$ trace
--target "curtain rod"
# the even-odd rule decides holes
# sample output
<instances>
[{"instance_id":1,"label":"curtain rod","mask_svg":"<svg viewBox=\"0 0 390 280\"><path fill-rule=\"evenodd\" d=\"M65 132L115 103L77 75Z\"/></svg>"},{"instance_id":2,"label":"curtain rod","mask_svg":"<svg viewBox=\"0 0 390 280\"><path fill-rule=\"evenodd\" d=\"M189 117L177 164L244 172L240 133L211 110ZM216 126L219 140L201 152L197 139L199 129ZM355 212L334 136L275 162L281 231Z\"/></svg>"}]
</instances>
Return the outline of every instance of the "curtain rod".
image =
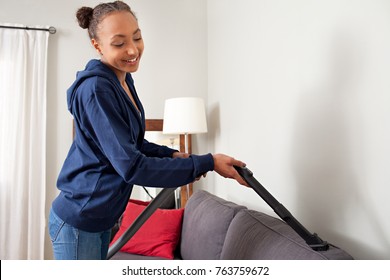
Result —
<instances>
[{"instance_id":1,"label":"curtain rod","mask_svg":"<svg viewBox=\"0 0 390 280\"><path fill-rule=\"evenodd\" d=\"M0 28L18 29L31 30L47 31L48 32L51 34L55 34L56 32L56 28L51 26L48 28L39 28L24 26L8 26L0 25Z\"/></svg>"}]
</instances>

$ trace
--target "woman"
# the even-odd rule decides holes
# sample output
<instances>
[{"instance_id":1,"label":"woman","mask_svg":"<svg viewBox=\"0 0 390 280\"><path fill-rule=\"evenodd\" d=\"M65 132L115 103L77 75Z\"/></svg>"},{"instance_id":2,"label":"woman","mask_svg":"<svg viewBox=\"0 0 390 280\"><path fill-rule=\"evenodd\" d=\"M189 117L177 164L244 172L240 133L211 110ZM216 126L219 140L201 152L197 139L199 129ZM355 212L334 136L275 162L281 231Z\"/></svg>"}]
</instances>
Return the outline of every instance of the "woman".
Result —
<instances>
[{"instance_id":1,"label":"woman","mask_svg":"<svg viewBox=\"0 0 390 280\"><path fill-rule=\"evenodd\" d=\"M245 166L242 162L223 154L188 155L166 147L150 143L144 139L145 125L144 111L135 89L131 73L137 71L144 48L141 32L136 18L129 6L121 1L103 3L93 8L81 7L76 14L80 26L88 31L92 44L102 59L89 61L84 70L77 73L76 80L67 92L68 109L72 113L75 122L76 136L58 178L57 185L61 192L52 205L49 220L49 230L53 245L54 257L58 259L106 259L110 237L110 230L124 211L134 184L158 187L178 187L189 183L214 170L222 176L235 179L241 184L246 185L232 165Z\"/></svg>"}]
</instances>

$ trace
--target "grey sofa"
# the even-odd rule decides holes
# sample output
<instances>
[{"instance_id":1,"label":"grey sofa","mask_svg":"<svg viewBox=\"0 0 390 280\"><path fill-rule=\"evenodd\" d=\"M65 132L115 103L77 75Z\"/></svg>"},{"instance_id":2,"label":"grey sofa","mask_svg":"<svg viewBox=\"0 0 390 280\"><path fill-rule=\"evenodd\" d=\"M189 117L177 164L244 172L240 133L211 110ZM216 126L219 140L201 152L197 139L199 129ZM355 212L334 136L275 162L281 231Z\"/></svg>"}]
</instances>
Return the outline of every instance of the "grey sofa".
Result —
<instances>
[{"instance_id":1,"label":"grey sofa","mask_svg":"<svg viewBox=\"0 0 390 280\"><path fill-rule=\"evenodd\" d=\"M181 239L177 252L177 259L192 260L251 260L263 259L270 260L303 260L354 259L348 253L341 249L331 245L329 250L321 252L313 251L300 236L282 220L257 211L248 209L244 206L227 201L205 191L197 191L190 198L185 208L182 227ZM112 259L160 259L155 257L149 257L119 252L112 257Z\"/></svg>"}]
</instances>

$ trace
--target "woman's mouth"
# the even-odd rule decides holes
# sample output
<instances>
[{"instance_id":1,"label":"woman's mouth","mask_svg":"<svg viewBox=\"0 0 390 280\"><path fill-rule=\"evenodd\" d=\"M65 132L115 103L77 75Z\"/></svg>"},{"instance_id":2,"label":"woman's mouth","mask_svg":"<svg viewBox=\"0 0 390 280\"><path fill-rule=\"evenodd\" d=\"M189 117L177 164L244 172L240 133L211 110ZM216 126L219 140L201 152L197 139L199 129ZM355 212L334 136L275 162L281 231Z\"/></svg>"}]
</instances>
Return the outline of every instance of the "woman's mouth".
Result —
<instances>
[{"instance_id":1,"label":"woman's mouth","mask_svg":"<svg viewBox=\"0 0 390 280\"><path fill-rule=\"evenodd\" d=\"M129 64L133 64L137 62L138 58L139 57L135 57L137 58L129 59L124 60L125 62Z\"/></svg>"}]
</instances>

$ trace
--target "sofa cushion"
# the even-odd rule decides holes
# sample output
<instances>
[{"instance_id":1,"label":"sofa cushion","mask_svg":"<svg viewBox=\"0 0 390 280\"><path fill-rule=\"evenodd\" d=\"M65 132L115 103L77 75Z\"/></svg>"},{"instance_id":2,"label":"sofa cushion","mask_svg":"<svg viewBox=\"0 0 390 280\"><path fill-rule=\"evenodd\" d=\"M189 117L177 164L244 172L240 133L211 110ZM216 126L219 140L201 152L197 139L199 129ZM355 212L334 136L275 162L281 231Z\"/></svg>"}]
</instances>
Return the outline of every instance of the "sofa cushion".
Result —
<instances>
[{"instance_id":1,"label":"sofa cushion","mask_svg":"<svg viewBox=\"0 0 390 280\"><path fill-rule=\"evenodd\" d=\"M325 252L318 252L311 249L301 237L288 225L282 220L257 211L249 210L243 210L238 213L232 221L227 234L224 247L221 255L221 259L263 259L272 260L276 259L283 260L291 260L295 259L299 260L322 259L352 259L350 255L331 245L329 250Z\"/></svg>"},{"instance_id":2,"label":"sofa cushion","mask_svg":"<svg viewBox=\"0 0 390 280\"><path fill-rule=\"evenodd\" d=\"M186 205L184 215L182 229L182 238L180 248L181 257L186 260L195 260L220 259L222 249L229 226L233 218L238 212L247 208L222 199L205 191L196 191L190 198Z\"/></svg>"},{"instance_id":3,"label":"sofa cushion","mask_svg":"<svg viewBox=\"0 0 390 280\"><path fill-rule=\"evenodd\" d=\"M178 243L179 243L184 209L157 209L126 244L119 251L133 254L137 254L146 256L163 257L161 258L173 259L175 250ZM132 224L147 206L149 202L140 201L131 199L128 204L124 213L119 230L111 242L111 244L117 241Z\"/></svg>"}]
</instances>

